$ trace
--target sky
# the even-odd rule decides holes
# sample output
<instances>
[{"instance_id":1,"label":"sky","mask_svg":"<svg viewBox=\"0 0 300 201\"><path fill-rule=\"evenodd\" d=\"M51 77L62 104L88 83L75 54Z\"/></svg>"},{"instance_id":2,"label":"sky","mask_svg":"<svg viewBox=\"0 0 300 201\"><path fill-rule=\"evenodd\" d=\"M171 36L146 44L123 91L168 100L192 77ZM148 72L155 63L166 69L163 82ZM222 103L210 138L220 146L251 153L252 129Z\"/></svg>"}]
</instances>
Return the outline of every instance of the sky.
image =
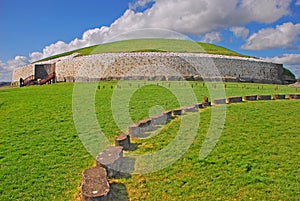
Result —
<instances>
[{"instance_id":1,"label":"sky","mask_svg":"<svg viewBox=\"0 0 300 201\"><path fill-rule=\"evenodd\" d=\"M0 0L0 81L10 81L13 69L43 58L60 53L109 41L116 36L125 32L152 28L168 30L184 35L195 41L207 42L220 45L243 54L260 58L275 63L282 63L300 78L300 0L20 0Z\"/></svg>"}]
</instances>

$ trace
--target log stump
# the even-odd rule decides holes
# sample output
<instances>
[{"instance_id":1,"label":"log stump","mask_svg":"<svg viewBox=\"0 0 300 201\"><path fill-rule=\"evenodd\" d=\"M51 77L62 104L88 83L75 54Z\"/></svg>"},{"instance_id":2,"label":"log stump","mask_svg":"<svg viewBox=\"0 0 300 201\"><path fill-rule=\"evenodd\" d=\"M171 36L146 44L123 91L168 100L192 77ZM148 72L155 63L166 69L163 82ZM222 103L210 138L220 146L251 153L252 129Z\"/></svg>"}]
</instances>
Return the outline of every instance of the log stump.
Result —
<instances>
[{"instance_id":1,"label":"log stump","mask_svg":"<svg viewBox=\"0 0 300 201\"><path fill-rule=\"evenodd\" d=\"M81 194L82 201L106 201L110 200L109 197L110 186L107 180L107 174L105 169L101 167L95 167L84 170L82 174L82 183L81 190L82 196Z\"/></svg>"},{"instance_id":2,"label":"log stump","mask_svg":"<svg viewBox=\"0 0 300 201\"><path fill-rule=\"evenodd\" d=\"M256 101L257 99L257 95L247 95L249 96L244 96L244 101Z\"/></svg>"},{"instance_id":3,"label":"log stump","mask_svg":"<svg viewBox=\"0 0 300 201\"><path fill-rule=\"evenodd\" d=\"M133 124L129 126L128 129L129 135L131 135L133 137L138 137L140 134L141 133L140 128L137 124Z\"/></svg>"},{"instance_id":4,"label":"log stump","mask_svg":"<svg viewBox=\"0 0 300 201\"><path fill-rule=\"evenodd\" d=\"M164 125L168 122L168 119L167 114L163 113L158 115L152 116L150 117L151 121L151 123L153 126Z\"/></svg>"},{"instance_id":5,"label":"log stump","mask_svg":"<svg viewBox=\"0 0 300 201\"><path fill-rule=\"evenodd\" d=\"M273 97L274 100L282 100L286 99L286 95L282 94L274 94Z\"/></svg>"},{"instance_id":6,"label":"log stump","mask_svg":"<svg viewBox=\"0 0 300 201\"><path fill-rule=\"evenodd\" d=\"M168 123L173 117L172 118L173 111L171 110L167 110L169 111L166 111L162 114L166 115L166 119Z\"/></svg>"},{"instance_id":7,"label":"log stump","mask_svg":"<svg viewBox=\"0 0 300 201\"><path fill-rule=\"evenodd\" d=\"M102 167L106 169L107 175L110 178L116 178L120 176L121 170L122 161L123 153L123 147L117 146L108 146L103 152L99 153L97 157L96 158L96 165Z\"/></svg>"},{"instance_id":8,"label":"log stump","mask_svg":"<svg viewBox=\"0 0 300 201\"><path fill-rule=\"evenodd\" d=\"M257 98L257 100L272 100L271 95L259 95Z\"/></svg>"},{"instance_id":9,"label":"log stump","mask_svg":"<svg viewBox=\"0 0 300 201\"><path fill-rule=\"evenodd\" d=\"M213 103L216 105L226 104L226 99L224 98L220 98L222 99L215 99L214 98Z\"/></svg>"},{"instance_id":10,"label":"log stump","mask_svg":"<svg viewBox=\"0 0 300 201\"><path fill-rule=\"evenodd\" d=\"M184 114L183 113L183 109L176 109L172 111L172 115L175 116Z\"/></svg>"},{"instance_id":11,"label":"log stump","mask_svg":"<svg viewBox=\"0 0 300 201\"><path fill-rule=\"evenodd\" d=\"M242 98L243 97L228 97L227 99L227 103L238 103L243 101Z\"/></svg>"},{"instance_id":12,"label":"log stump","mask_svg":"<svg viewBox=\"0 0 300 201\"><path fill-rule=\"evenodd\" d=\"M154 130L154 128L151 123L151 119L149 118L142 120L137 123L139 128L140 128L140 133L143 134L146 132L150 132Z\"/></svg>"},{"instance_id":13,"label":"log stump","mask_svg":"<svg viewBox=\"0 0 300 201\"><path fill-rule=\"evenodd\" d=\"M300 99L300 94L289 94L288 97L290 99Z\"/></svg>"},{"instance_id":14,"label":"log stump","mask_svg":"<svg viewBox=\"0 0 300 201\"><path fill-rule=\"evenodd\" d=\"M129 133L122 133L122 134L115 138L115 146L119 146L123 147L123 150L130 150L130 145L131 145L130 141L130 137Z\"/></svg>"},{"instance_id":15,"label":"log stump","mask_svg":"<svg viewBox=\"0 0 300 201\"><path fill-rule=\"evenodd\" d=\"M195 106L190 106L183 108L184 112L198 112L198 109L197 111L198 106L194 105Z\"/></svg>"}]
</instances>

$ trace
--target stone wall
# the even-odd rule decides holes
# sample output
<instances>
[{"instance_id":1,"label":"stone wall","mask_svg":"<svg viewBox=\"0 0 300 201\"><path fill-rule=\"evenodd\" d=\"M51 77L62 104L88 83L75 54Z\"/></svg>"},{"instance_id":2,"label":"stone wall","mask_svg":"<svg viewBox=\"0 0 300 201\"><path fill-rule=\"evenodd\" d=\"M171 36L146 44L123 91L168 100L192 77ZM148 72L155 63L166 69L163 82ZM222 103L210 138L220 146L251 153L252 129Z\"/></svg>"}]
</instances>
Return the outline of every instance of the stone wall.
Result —
<instances>
[{"instance_id":1,"label":"stone wall","mask_svg":"<svg viewBox=\"0 0 300 201\"><path fill-rule=\"evenodd\" d=\"M159 53L155 52L151 53L145 52L143 53L112 53L91 55L78 57L70 56L66 58L55 61L56 65L56 76L57 81L76 81L81 82L90 81L94 81L102 79L108 80L117 79L137 79L172 80L182 79L182 77L192 79L217 77L228 78L237 81L271 83L282 83L283 67L281 64L275 64L252 58L233 57L229 56L189 53ZM22 74L23 70L16 69L13 77L13 81L18 81L20 77L24 78L24 74L31 74L26 71ZM218 72L216 72L214 67L217 67ZM51 59L48 63L54 63ZM20 69L28 68L26 66Z\"/></svg>"},{"instance_id":2,"label":"stone wall","mask_svg":"<svg viewBox=\"0 0 300 201\"><path fill-rule=\"evenodd\" d=\"M14 69L12 77L12 85L19 85L20 78L26 79L28 77L32 75L34 75L34 65L32 64L28 64L30 65L22 66L24 67Z\"/></svg>"}]
</instances>

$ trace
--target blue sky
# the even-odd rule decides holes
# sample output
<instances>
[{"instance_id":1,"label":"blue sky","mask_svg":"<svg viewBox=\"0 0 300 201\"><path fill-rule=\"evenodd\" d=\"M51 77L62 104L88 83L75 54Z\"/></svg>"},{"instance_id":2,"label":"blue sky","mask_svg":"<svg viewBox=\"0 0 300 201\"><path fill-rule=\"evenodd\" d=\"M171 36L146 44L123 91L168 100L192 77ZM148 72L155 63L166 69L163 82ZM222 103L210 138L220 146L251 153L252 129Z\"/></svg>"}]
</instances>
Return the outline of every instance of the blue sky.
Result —
<instances>
[{"instance_id":1,"label":"blue sky","mask_svg":"<svg viewBox=\"0 0 300 201\"><path fill-rule=\"evenodd\" d=\"M39 59L63 52L104 42L123 32L149 28L163 28L184 34L197 41L209 42L226 47L235 51L277 63L282 63L300 78L300 0L164 0L85 0L21 0L0 0L0 81L10 81L12 69Z\"/></svg>"}]
</instances>

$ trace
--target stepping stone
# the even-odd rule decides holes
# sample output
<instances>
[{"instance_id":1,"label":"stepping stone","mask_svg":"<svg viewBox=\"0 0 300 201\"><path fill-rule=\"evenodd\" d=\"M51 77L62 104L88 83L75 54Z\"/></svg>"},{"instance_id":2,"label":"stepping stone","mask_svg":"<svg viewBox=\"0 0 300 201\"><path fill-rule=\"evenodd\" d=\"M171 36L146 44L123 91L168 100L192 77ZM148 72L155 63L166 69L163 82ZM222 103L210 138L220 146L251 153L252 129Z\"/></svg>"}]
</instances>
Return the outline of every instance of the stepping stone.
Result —
<instances>
[{"instance_id":1,"label":"stepping stone","mask_svg":"<svg viewBox=\"0 0 300 201\"><path fill-rule=\"evenodd\" d=\"M115 138L115 146L119 146L123 147L123 150L130 150L130 137L129 133L122 133L122 134Z\"/></svg>"},{"instance_id":2,"label":"stepping stone","mask_svg":"<svg viewBox=\"0 0 300 201\"><path fill-rule=\"evenodd\" d=\"M210 107L211 106L211 102L203 102L202 105L204 107Z\"/></svg>"},{"instance_id":3,"label":"stepping stone","mask_svg":"<svg viewBox=\"0 0 300 201\"><path fill-rule=\"evenodd\" d=\"M151 119L149 118L142 120L137 123L137 124L140 129L140 133L150 132L154 130L154 128L151 123Z\"/></svg>"},{"instance_id":4,"label":"stepping stone","mask_svg":"<svg viewBox=\"0 0 300 201\"><path fill-rule=\"evenodd\" d=\"M195 106L190 106L183 108L184 112L198 112L198 109L197 111L198 106L194 105Z\"/></svg>"},{"instance_id":5,"label":"stepping stone","mask_svg":"<svg viewBox=\"0 0 300 201\"><path fill-rule=\"evenodd\" d=\"M201 103L199 103L196 105L199 109L204 108L203 104Z\"/></svg>"},{"instance_id":6,"label":"stepping stone","mask_svg":"<svg viewBox=\"0 0 300 201\"><path fill-rule=\"evenodd\" d=\"M173 115L172 117L173 111L171 110L167 110L169 111L166 111L162 114L166 115L166 118L168 119L166 119L168 123L173 117Z\"/></svg>"},{"instance_id":7,"label":"stepping stone","mask_svg":"<svg viewBox=\"0 0 300 201\"><path fill-rule=\"evenodd\" d=\"M289 94L288 97L290 99L300 99L300 94Z\"/></svg>"},{"instance_id":8,"label":"stepping stone","mask_svg":"<svg viewBox=\"0 0 300 201\"><path fill-rule=\"evenodd\" d=\"M108 146L103 152L99 153L97 157L96 158L96 162L97 166L99 166L105 168L107 172L107 176L110 178L115 178L119 176L120 175L122 159L123 155L123 147L117 146Z\"/></svg>"},{"instance_id":9,"label":"stepping stone","mask_svg":"<svg viewBox=\"0 0 300 201\"><path fill-rule=\"evenodd\" d=\"M151 124L154 126L161 125L165 125L168 121L168 119L167 114L164 113L150 117L151 121Z\"/></svg>"},{"instance_id":10,"label":"stepping stone","mask_svg":"<svg viewBox=\"0 0 300 201\"><path fill-rule=\"evenodd\" d=\"M242 98L243 97L228 97L227 99L227 103L238 103L243 101Z\"/></svg>"},{"instance_id":11,"label":"stepping stone","mask_svg":"<svg viewBox=\"0 0 300 201\"><path fill-rule=\"evenodd\" d=\"M272 100L271 95L259 95L257 98L257 100Z\"/></svg>"},{"instance_id":12,"label":"stepping stone","mask_svg":"<svg viewBox=\"0 0 300 201\"><path fill-rule=\"evenodd\" d=\"M128 129L129 135L133 136L131 137L136 137L140 135L141 133L140 128L137 124L133 124L129 126Z\"/></svg>"},{"instance_id":13,"label":"stepping stone","mask_svg":"<svg viewBox=\"0 0 300 201\"><path fill-rule=\"evenodd\" d=\"M226 99L224 98L220 99L214 99L213 102L215 105L226 104Z\"/></svg>"},{"instance_id":14,"label":"stepping stone","mask_svg":"<svg viewBox=\"0 0 300 201\"><path fill-rule=\"evenodd\" d=\"M110 188L109 184L107 180L107 174L105 169L101 167L95 167L84 170L82 174L82 184L81 188L82 196L81 194L82 201L92 201L90 200L96 201L100 201L109 200L109 194Z\"/></svg>"},{"instance_id":15,"label":"stepping stone","mask_svg":"<svg viewBox=\"0 0 300 201\"><path fill-rule=\"evenodd\" d=\"M182 115L183 113L183 109L176 109L172 111L173 116Z\"/></svg>"},{"instance_id":16,"label":"stepping stone","mask_svg":"<svg viewBox=\"0 0 300 201\"><path fill-rule=\"evenodd\" d=\"M280 94L275 94L274 96L273 94L273 99L276 100L282 100L286 99L286 95Z\"/></svg>"},{"instance_id":17,"label":"stepping stone","mask_svg":"<svg viewBox=\"0 0 300 201\"><path fill-rule=\"evenodd\" d=\"M257 99L257 95L247 95L249 96L244 96L244 101L256 101Z\"/></svg>"}]
</instances>

